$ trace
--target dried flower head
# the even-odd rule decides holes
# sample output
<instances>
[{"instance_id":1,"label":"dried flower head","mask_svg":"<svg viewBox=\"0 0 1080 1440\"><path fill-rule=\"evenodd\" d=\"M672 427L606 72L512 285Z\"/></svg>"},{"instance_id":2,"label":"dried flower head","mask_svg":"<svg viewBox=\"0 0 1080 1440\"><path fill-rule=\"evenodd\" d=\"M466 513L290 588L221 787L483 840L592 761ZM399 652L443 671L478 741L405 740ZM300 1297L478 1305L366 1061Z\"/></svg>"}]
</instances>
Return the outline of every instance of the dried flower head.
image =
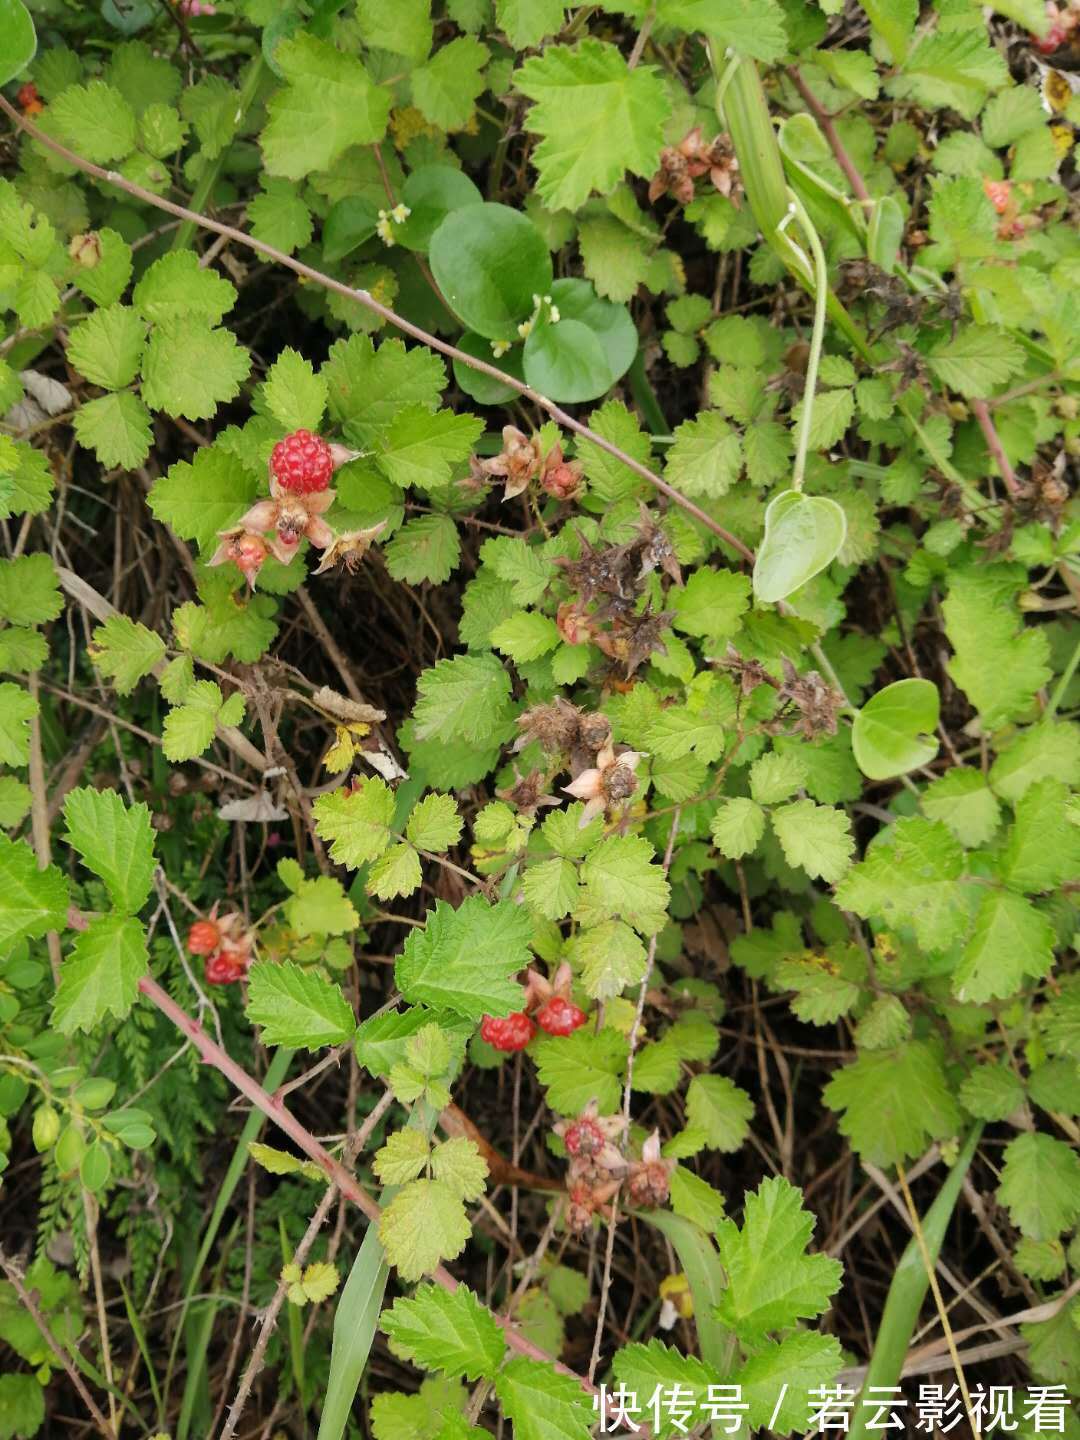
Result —
<instances>
[{"instance_id":1,"label":"dried flower head","mask_svg":"<svg viewBox=\"0 0 1080 1440\"><path fill-rule=\"evenodd\" d=\"M313 573L317 575L333 569L340 564L351 574L358 570L373 541L384 531L387 522L384 520L369 528L335 534L329 545L325 548L320 564Z\"/></svg>"},{"instance_id":2,"label":"dried flower head","mask_svg":"<svg viewBox=\"0 0 1080 1440\"><path fill-rule=\"evenodd\" d=\"M641 753L627 750L617 755L610 743L597 754L595 766L584 770L568 785L564 787L565 792L586 802L580 821L582 829L596 816L622 803L637 791L638 782L635 771L642 757Z\"/></svg>"}]
</instances>

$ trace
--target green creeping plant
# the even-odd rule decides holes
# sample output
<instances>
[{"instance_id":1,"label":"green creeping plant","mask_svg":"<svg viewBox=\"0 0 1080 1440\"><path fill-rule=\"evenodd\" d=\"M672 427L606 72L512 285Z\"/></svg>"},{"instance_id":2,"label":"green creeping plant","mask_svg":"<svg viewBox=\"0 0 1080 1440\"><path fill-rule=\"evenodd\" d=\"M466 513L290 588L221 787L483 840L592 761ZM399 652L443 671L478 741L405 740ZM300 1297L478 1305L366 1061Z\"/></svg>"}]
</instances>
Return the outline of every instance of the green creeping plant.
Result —
<instances>
[{"instance_id":1,"label":"green creeping plant","mask_svg":"<svg viewBox=\"0 0 1080 1440\"><path fill-rule=\"evenodd\" d=\"M678 0L568 7L550 0L383 0L60 7L0 0L0 529L0 1437L42 1435L75 1413L110 1434L135 1421L180 1440L265 1425L387 1440L464 1440L508 1423L518 1440L586 1440L600 1417L596 1392L683 1396L702 1422L719 1387L738 1395L747 1428L799 1435L821 1387L902 1387L912 1347L959 1345L968 1389L1005 1382L980 1347L988 1323L1019 1335L1006 1378L1018 1388L1080 1385L1077 876L1080 872L1080 595L1078 247L1068 189L1080 108L1062 74L1073 21L1022 0L901 5ZM682 1433L661 1404L653 1432Z\"/></svg>"}]
</instances>

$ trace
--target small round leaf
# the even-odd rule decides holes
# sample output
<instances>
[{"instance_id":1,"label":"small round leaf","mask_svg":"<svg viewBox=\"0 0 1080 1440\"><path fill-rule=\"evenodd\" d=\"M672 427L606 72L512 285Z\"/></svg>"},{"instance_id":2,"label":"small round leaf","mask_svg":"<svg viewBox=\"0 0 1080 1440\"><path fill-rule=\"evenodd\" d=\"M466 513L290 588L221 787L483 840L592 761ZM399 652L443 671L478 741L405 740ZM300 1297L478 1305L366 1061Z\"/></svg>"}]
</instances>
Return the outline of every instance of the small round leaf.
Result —
<instances>
[{"instance_id":1,"label":"small round leaf","mask_svg":"<svg viewBox=\"0 0 1080 1440\"><path fill-rule=\"evenodd\" d=\"M933 760L939 748L934 732L938 724L940 704L938 690L933 681L917 678L909 678L891 684L874 695L857 714L853 726L852 743L855 760L864 774L872 780L885 780L908 772Z\"/></svg>"},{"instance_id":2,"label":"small round leaf","mask_svg":"<svg viewBox=\"0 0 1080 1440\"><path fill-rule=\"evenodd\" d=\"M517 392L509 386L455 359L453 365L455 380L463 391L478 403L486 405L501 404L514 397ZM457 342L458 348L470 355L494 365L520 380L524 379L522 371L522 348L515 347L496 360L493 354L490 341L472 331L464 333Z\"/></svg>"},{"instance_id":3,"label":"small round leaf","mask_svg":"<svg viewBox=\"0 0 1080 1440\"><path fill-rule=\"evenodd\" d=\"M765 515L765 536L758 551L753 573L753 588L756 599L761 602L774 603L784 599L828 566L843 547L847 529L845 512L835 501L821 496L810 497L790 489L778 495L770 502Z\"/></svg>"},{"instance_id":4,"label":"small round leaf","mask_svg":"<svg viewBox=\"0 0 1080 1440\"><path fill-rule=\"evenodd\" d=\"M90 1146L83 1157L79 1168L80 1178L87 1190L94 1192L101 1190L107 1182L111 1171L111 1161L108 1151L100 1141L95 1141Z\"/></svg>"},{"instance_id":5,"label":"small round leaf","mask_svg":"<svg viewBox=\"0 0 1080 1440\"><path fill-rule=\"evenodd\" d=\"M5 85L22 71L34 57L37 47L35 28L30 14L22 0L0 0L0 85Z\"/></svg>"},{"instance_id":6,"label":"small round leaf","mask_svg":"<svg viewBox=\"0 0 1080 1440\"><path fill-rule=\"evenodd\" d=\"M409 250L426 251L434 232L449 214L464 207L483 203L482 193L462 171L451 166L432 165L420 167L410 174L403 187L402 200L411 212L405 221L394 228L394 239Z\"/></svg>"},{"instance_id":7,"label":"small round leaf","mask_svg":"<svg viewBox=\"0 0 1080 1440\"><path fill-rule=\"evenodd\" d=\"M557 402L575 403L596 399L609 389L614 378L603 347L596 333L579 320L567 319L554 324L546 323L539 325L529 334L524 347L524 374L530 386Z\"/></svg>"},{"instance_id":8,"label":"small round leaf","mask_svg":"<svg viewBox=\"0 0 1080 1440\"><path fill-rule=\"evenodd\" d=\"M638 348L638 333L626 306L614 304L599 297L590 282L572 278L557 280L551 288L552 299L563 320L577 320L588 326L597 336L606 355L612 372L612 383L623 375L632 363Z\"/></svg>"},{"instance_id":9,"label":"small round leaf","mask_svg":"<svg viewBox=\"0 0 1080 1440\"><path fill-rule=\"evenodd\" d=\"M539 231L525 215L500 204L485 203L454 210L436 229L430 243L429 258L433 275L450 308L467 327L490 339L513 341L518 338L518 325L532 316L535 295L551 293L553 275L550 255Z\"/></svg>"}]
</instances>

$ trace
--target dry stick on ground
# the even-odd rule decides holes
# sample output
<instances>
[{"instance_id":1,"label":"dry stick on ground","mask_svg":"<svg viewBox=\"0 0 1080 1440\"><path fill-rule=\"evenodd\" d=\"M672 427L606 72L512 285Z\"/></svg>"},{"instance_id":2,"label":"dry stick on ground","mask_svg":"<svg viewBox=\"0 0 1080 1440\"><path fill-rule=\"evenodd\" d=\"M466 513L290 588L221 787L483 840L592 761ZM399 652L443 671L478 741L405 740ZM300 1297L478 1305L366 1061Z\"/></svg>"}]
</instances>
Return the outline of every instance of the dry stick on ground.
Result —
<instances>
[{"instance_id":1,"label":"dry stick on ground","mask_svg":"<svg viewBox=\"0 0 1080 1440\"><path fill-rule=\"evenodd\" d=\"M186 1013L153 978L148 975L139 980L139 991L190 1040L204 1061L218 1070L227 1080L295 1142L299 1148L323 1170L346 1198L353 1202L373 1224L381 1218L381 1207L339 1161L335 1159L285 1106L278 1097L270 1097L247 1072L213 1041L200 1024ZM573 1379L591 1395L595 1389L585 1378L558 1362L552 1362L551 1357L518 1332L502 1317L494 1315L510 1347L524 1357L555 1366L557 1371ZM431 1279L452 1294L460 1282L441 1264L432 1272Z\"/></svg>"},{"instance_id":2,"label":"dry stick on ground","mask_svg":"<svg viewBox=\"0 0 1080 1440\"><path fill-rule=\"evenodd\" d=\"M283 1270L272 1298L264 1314L259 1333L222 1431L219 1440L231 1440L264 1361L265 1353L289 1288ZM331 1180L293 1256L293 1263L301 1268L338 1195L338 1185ZM344 1156L347 1163L361 1150L392 1101L394 1093L387 1089L347 1148Z\"/></svg>"},{"instance_id":3,"label":"dry stick on ground","mask_svg":"<svg viewBox=\"0 0 1080 1440\"><path fill-rule=\"evenodd\" d=\"M13 1287L18 1298L60 1366L65 1370L73 1386L101 1433L109 1440L115 1440L116 1431L109 1423L94 1401L70 1358L57 1341L24 1283L21 1269L0 1250L0 1268Z\"/></svg>"},{"instance_id":4,"label":"dry stick on ground","mask_svg":"<svg viewBox=\"0 0 1080 1440\"><path fill-rule=\"evenodd\" d=\"M81 171L148 204L259 253L308 280L363 305L391 325L425 345L503 383L547 412L557 423L605 451L647 481L719 537L752 565L755 553L707 513L645 465L567 413L547 397L493 365L479 359L425 331L376 300L368 291L350 286L307 265L240 230L168 200L84 158L52 138L26 119L0 94L0 108L19 129Z\"/></svg>"}]
</instances>

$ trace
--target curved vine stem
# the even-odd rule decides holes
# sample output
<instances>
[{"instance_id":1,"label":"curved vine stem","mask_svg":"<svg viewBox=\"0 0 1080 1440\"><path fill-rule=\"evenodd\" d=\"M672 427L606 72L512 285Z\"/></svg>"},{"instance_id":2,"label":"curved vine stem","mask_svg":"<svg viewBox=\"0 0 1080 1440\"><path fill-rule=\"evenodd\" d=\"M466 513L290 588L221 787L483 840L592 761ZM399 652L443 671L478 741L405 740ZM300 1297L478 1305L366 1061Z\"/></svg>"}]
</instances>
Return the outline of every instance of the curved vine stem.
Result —
<instances>
[{"instance_id":1,"label":"curved vine stem","mask_svg":"<svg viewBox=\"0 0 1080 1440\"><path fill-rule=\"evenodd\" d=\"M824 340L828 294L827 264L819 236L804 206L793 190L788 189L789 198L793 213L809 245L813 262L814 286L814 316L802 412L800 417L792 483L794 491L801 492L803 486L819 366Z\"/></svg>"},{"instance_id":2,"label":"curved vine stem","mask_svg":"<svg viewBox=\"0 0 1080 1440\"><path fill-rule=\"evenodd\" d=\"M506 385L545 411L561 426L603 450L646 481L717 536L750 564L754 564L754 552L719 522L648 467L568 413L549 398L491 364L469 354L416 325L376 299L365 289L352 287L233 227L158 195L114 172L92 163L48 135L19 112L0 93L0 110L22 131L84 173L95 178L181 220L217 234L258 253L311 282L362 305L390 325L436 351Z\"/></svg>"}]
</instances>

